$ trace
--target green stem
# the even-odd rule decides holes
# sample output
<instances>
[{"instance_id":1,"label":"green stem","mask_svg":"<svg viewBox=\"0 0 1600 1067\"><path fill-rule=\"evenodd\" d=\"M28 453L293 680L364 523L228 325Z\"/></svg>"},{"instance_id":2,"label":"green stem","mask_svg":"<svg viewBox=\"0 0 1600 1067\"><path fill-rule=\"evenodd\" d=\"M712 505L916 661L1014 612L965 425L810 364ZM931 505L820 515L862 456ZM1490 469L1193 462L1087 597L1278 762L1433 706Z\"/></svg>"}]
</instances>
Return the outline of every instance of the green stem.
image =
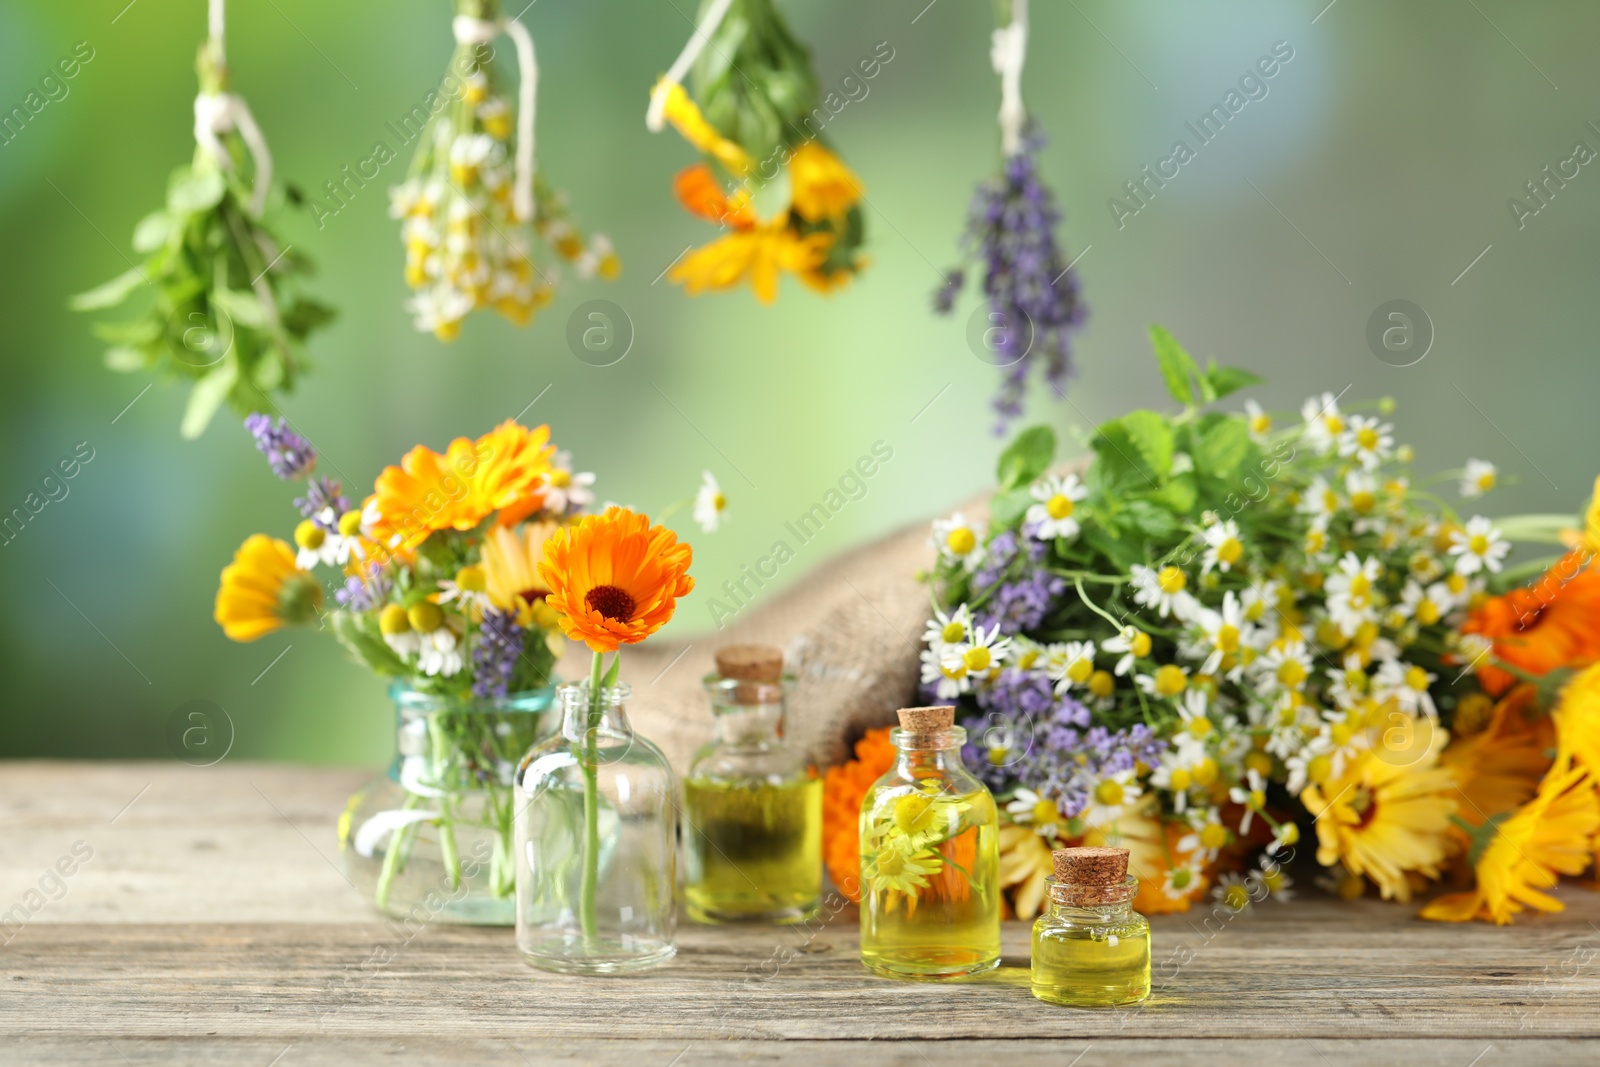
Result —
<instances>
[{"instance_id":1,"label":"green stem","mask_svg":"<svg viewBox=\"0 0 1600 1067\"><path fill-rule=\"evenodd\" d=\"M403 842L404 831L417 824L411 824L393 831L375 889L374 898L375 905L381 910L386 907L393 881L402 864ZM414 810L418 805L421 799L414 794L408 794L402 806L402 810Z\"/></svg>"},{"instance_id":2,"label":"green stem","mask_svg":"<svg viewBox=\"0 0 1600 1067\"><path fill-rule=\"evenodd\" d=\"M584 811L585 837L580 904L580 920L583 937L588 944L593 942L597 932L596 900L599 849L596 740L601 712L603 653L596 651L593 657L590 678L590 689L586 728L583 740L582 771L584 778Z\"/></svg>"},{"instance_id":3,"label":"green stem","mask_svg":"<svg viewBox=\"0 0 1600 1067\"><path fill-rule=\"evenodd\" d=\"M459 887L461 874L459 854L453 828L454 819L452 785L449 781L449 753L451 746L444 734L440 714L428 715L427 721L433 752L434 783L443 793L438 799L441 816L439 824L441 859L445 870L448 888L453 890Z\"/></svg>"}]
</instances>

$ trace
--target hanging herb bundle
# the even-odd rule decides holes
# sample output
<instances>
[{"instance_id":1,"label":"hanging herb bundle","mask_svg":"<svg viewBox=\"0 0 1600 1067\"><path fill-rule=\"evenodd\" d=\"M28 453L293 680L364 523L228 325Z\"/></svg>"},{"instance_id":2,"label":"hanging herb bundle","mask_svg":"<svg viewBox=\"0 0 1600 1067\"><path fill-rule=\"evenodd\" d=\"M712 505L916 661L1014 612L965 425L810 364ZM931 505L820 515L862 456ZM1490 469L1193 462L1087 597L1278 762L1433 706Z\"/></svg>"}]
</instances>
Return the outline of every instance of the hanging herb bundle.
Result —
<instances>
[{"instance_id":1,"label":"hanging herb bundle","mask_svg":"<svg viewBox=\"0 0 1600 1067\"><path fill-rule=\"evenodd\" d=\"M93 332L111 345L104 358L110 369L125 372L153 369L194 383L180 427L185 439L198 437L224 402L245 414L271 406L270 394L289 390L306 365L301 350L309 333L334 318L331 308L290 291L291 281L310 272L310 261L276 239L263 221L272 188L272 160L264 139L244 99L232 92L225 51L223 0L211 0L208 39L201 45L197 62L200 90L194 106L197 149L191 164L177 168L170 177L165 206L139 221L131 242L144 261L111 281L71 299L73 309L93 312L121 305L147 284L155 295L147 312L127 322L96 324Z\"/></svg>"},{"instance_id":2,"label":"hanging herb bundle","mask_svg":"<svg viewBox=\"0 0 1600 1067\"><path fill-rule=\"evenodd\" d=\"M982 292L988 305L989 337L1005 377L993 404L1000 417L996 432L1003 433L1009 422L1021 414L1031 367L1042 363L1044 378L1056 395L1061 396L1071 368L1070 334L1083 323L1088 311L1079 296L1079 283L1054 235L1060 216L1053 193L1037 176L1037 157L1045 139L1022 104L1020 85L1027 44L1027 0L997 0L998 28L993 32L991 60L1001 82L1002 102L999 114L1003 160L1000 174L979 184L970 206L963 244L967 256L982 260ZM949 315L966 280L966 270L959 266L949 270L933 298L936 312Z\"/></svg>"},{"instance_id":3,"label":"hanging herb bundle","mask_svg":"<svg viewBox=\"0 0 1600 1067\"><path fill-rule=\"evenodd\" d=\"M819 92L808 50L794 37L771 0L706 0L693 38L652 92L646 125L655 132L669 122L706 158L677 174L674 193L687 210L731 232L685 255L667 274L692 294L729 289L748 281L763 304L776 299L779 275L789 271L815 291L827 292L846 284L863 266L862 185L826 144L820 133L832 114L819 105ZM682 82L692 75L692 97Z\"/></svg>"},{"instance_id":4,"label":"hanging herb bundle","mask_svg":"<svg viewBox=\"0 0 1600 1067\"><path fill-rule=\"evenodd\" d=\"M453 341L465 317L476 308L492 308L521 326L552 299L558 275L552 265L539 266L533 259L528 223L556 255L574 265L580 277L616 278L621 266L608 239L598 234L586 244L572 219L563 196L546 185L535 161L534 125L538 71L532 35L518 20L501 18L498 0L456 0L455 52L405 180L391 192L391 215L401 219L406 255L406 283L415 293L409 304L417 329ZM502 33L509 35L516 49L520 83L515 109L490 42Z\"/></svg>"}]
</instances>

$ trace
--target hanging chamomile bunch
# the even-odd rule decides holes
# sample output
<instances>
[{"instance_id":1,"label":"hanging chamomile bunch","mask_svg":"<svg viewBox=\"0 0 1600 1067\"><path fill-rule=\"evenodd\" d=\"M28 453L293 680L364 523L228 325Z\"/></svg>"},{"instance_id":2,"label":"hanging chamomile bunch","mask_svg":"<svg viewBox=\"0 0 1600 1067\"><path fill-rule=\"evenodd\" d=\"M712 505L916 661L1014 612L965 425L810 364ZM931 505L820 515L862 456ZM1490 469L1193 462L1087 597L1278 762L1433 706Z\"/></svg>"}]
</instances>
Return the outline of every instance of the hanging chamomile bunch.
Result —
<instances>
[{"instance_id":1,"label":"hanging chamomile bunch","mask_svg":"<svg viewBox=\"0 0 1600 1067\"><path fill-rule=\"evenodd\" d=\"M733 288L747 281L763 304L776 299L780 272L790 272L815 291L828 292L841 286L863 268L862 185L820 136L832 113L819 106L819 93L808 50L794 37L771 0L705 0L693 38L652 91L647 117L647 128L657 132L668 122L706 158L676 175L673 193L688 211L729 230L726 235L683 256L667 274L692 294ZM682 82L691 76L693 96Z\"/></svg>"},{"instance_id":2,"label":"hanging chamomile bunch","mask_svg":"<svg viewBox=\"0 0 1600 1067\"><path fill-rule=\"evenodd\" d=\"M290 292L290 281L311 271L308 259L275 238L263 221L272 194L273 161L263 136L243 98L230 91L231 74L225 58L225 0L209 0L209 34L199 51L197 65L200 89L194 104L195 157L170 175L165 206L142 219L134 230L133 247L146 258L126 273L69 301L75 310L94 311L119 306L146 285L154 294L149 310L128 322L95 324L94 333L111 345L104 360L112 370L127 372L153 369L193 382L180 430L183 438L198 438L224 401L245 414L271 406L271 393L290 389L306 365L300 348L310 332L334 318L329 307ZM300 196L291 188L288 199L298 204Z\"/></svg>"},{"instance_id":3,"label":"hanging chamomile bunch","mask_svg":"<svg viewBox=\"0 0 1600 1067\"><path fill-rule=\"evenodd\" d=\"M519 20L501 17L499 0L455 0L454 54L405 180L391 191L391 215L402 220L406 282L414 294L409 304L417 329L449 342L458 336L463 319L474 309L493 308L517 325L524 325L553 298L558 273L550 262L541 267L533 258L529 223L549 249L573 265L580 277L616 278L621 266L608 239L597 234L587 245L570 216L564 196L547 186L536 163L534 134L538 71L532 35ZM519 82L515 109L491 42L504 32L516 50Z\"/></svg>"},{"instance_id":4,"label":"hanging chamomile bunch","mask_svg":"<svg viewBox=\"0 0 1600 1067\"><path fill-rule=\"evenodd\" d=\"M998 28L992 34L991 60L1002 86L999 119L1003 159L1000 174L979 184L971 203L962 247L967 256L982 261L982 291L988 307L988 337L1005 378L993 404L1000 416L997 431L1003 433L1009 421L1020 415L1032 365L1042 364L1044 379L1059 397L1071 370L1070 333L1086 319L1087 309L1079 297L1079 280L1066 261L1054 233L1060 218L1053 193L1037 176L1037 157L1045 142L1036 122L1024 109L1020 87L1028 35L1027 0L996 0ZM967 274L959 267L950 269L933 297L936 312L949 315Z\"/></svg>"}]
</instances>

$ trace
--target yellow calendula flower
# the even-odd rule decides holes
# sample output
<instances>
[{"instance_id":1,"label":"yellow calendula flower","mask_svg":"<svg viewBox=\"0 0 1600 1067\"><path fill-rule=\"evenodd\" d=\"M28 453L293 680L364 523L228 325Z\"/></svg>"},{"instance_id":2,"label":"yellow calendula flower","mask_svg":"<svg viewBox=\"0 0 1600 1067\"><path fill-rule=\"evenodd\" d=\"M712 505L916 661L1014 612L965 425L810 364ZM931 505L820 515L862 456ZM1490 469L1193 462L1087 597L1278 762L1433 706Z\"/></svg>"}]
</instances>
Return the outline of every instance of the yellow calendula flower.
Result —
<instances>
[{"instance_id":1,"label":"yellow calendula flower","mask_svg":"<svg viewBox=\"0 0 1600 1067\"><path fill-rule=\"evenodd\" d=\"M707 121L681 84L664 80L655 87L653 93L665 93L663 115L692 146L715 159L733 175L742 176L750 170L752 162L748 154L739 146L726 138Z\"/></svg>"},{"instance_id":2,"label":"yellow calendula flower","mask_svg":"<svg viewBox=\"0 0 1600 1067\"><path fill-rule=\"evenodd\" d=\"M913 848L907 838L891 836L884 840L882 847L869 857L863 872L870 887L877 892L897 892L914 901L920 890L927 886L929 877L938 873L942 865L942 859L935 851Z\"/></svg>"},{"instance_id":3,"label":"yellow calendula flower","mask_svg":"<svg viewBox=\"0 0 1600 1067\"><path fill-rule=\"evenodd\" d=\"M548 583L539 575L538 566L543 558L545 543L557 528L555 523L534 521L513 529L501 526L492 528L485 534L482 549L484 586L490 602L499 611L515 615L517 623L522 626L537 625L548 630L556 626L556 615L544 599L550 591Z\"/></svg>"},{"instance_id":4,"label":"yellow calendula flower","mask_svg":"<svg viewBox=\"0 0 1600 1067\"><path fill-rule=\"evenodd\" d=\"M1410 750L1392 762L1382 759L1378 750L1363 750L1350 760L1341 776L1307 787L1299 797L1315 818L1319 844L1317 858L1325 867L1339 861L1347 870L1375 881L1385 899L1410 900L1409 871L1436 878L1448 851L1450 818L1455 811L1457 793L1452 772L1436 764L1447 736L1443 730L1435 730L1428 748L1420 755Z\"/></svg>"},{"instance_id":5,"label":"yellow calendula flower","mask_svg":"<svg viewBox=\"0 0 1600 1067\"><path fill-rule=\"evenodd\" d=\"M1554 913L1564 909L1564 903L1540 891L1555 886L1561 874L1576 875L1587 869L1593 857L1596 833L1600 831L1600 803L1588 768L1559 762L1545 778L1534 798L1505 820L1487 825L1474 849L1477 888L1471 893L1448 894L1432 902L1420 912L1423 918L1461 922L1477 919L1503 925L1528 908Z\"/></svg>"},{"instance_id":6,"label":"yellow calendula flower","mask_svg":"<svg viewBox=\"0 0 1600 1067\"><path fill-rule=\"evenodd\" d=\"M242 642L253 641L285 625L303 624L315 617L324 597L321 585L310 573L297 567L295 550L285 541L258 534L246 540L236 553L232 562L223 569L214 609L214 618L230 639Z\"/></svg>"},{"instance_id":7,"label":"yellow calendula flower","mask_svg":"<svg viewBox=\"0 0 1600 1067\"><path fill-rule=\"evenodd\" d=\"M843 215L860 200L863 190L857 176L835 155L816 141L808 141L795 150L789 161L792 207L801 217L813 222L837 218Z\"/></svg>"},{"instance_id":8,"label":"yellow calendula flower","mask_svg":"<svg viewBox=\"0 0 1600 1067\"><path fill-rule=\"evenodd\" d=\"M1046 890L1046 878L1053 873L1053 862L1050 848L1043 837L1029 827L1004 821L999 830L999 877L1001 886L1011 890L1014 909L1017 918L1027 920L1037 916Z\"/></svg>"},{"instance_id":9,"label":"yellow calendula flower","mask_svg":"<svg viewBox=\"0 0 1600 1067\"><path fill-rule=\"evenodd\" d=\"M810 286L825 291L834 284L821 270L831 239L823 234L800 235L786 226L761 226L732 233L686 255L668 274L669 280L683 284L689 294L730 289L748 281L760 302L770 304L777 298L779 273L793 273Z\"/></svg>"}]
</instances>

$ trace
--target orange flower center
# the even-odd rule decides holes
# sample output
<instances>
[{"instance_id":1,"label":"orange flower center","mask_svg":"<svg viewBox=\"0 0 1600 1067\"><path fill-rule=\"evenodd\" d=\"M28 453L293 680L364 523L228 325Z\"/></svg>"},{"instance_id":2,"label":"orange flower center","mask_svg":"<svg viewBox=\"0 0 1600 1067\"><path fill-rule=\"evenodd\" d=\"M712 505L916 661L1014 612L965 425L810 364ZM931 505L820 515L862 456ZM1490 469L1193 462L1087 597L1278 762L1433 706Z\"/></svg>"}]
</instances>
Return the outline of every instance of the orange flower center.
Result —
<instances>
[{"instance_id":1,"label":"orange flower center","mask_svg":"<svg viewBox=\"0 0 1600 1067\"><path fill-rule=\"evenodd\" d=\"M609 619L620 622L628 622L632 617L637 607L634 598L624 590L613 585L601 585L593 588L586 593L584 601L586 607Z\"/></svg>"}]
</instances>

